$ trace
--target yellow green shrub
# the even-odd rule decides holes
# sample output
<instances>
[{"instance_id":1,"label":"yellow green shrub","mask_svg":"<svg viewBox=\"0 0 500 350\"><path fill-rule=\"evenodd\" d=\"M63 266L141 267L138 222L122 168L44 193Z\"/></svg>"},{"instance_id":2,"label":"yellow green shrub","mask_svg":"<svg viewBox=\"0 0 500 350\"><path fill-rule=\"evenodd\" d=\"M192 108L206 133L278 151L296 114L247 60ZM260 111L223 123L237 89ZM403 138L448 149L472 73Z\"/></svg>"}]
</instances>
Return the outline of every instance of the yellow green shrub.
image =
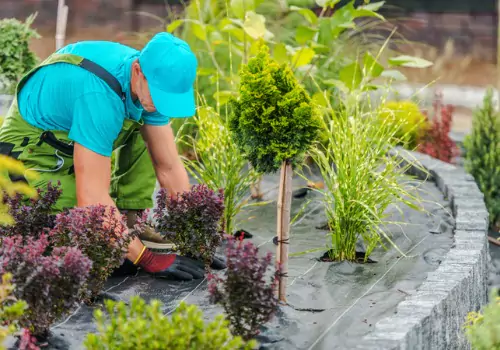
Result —
<instances>
[{"instance_id":1,"label":"yellow green shrub","mask_svg":"<svg viewBox=\"0 0 500 350\"><path fill-rule=\"evenodd\" d=\"M399 144L409 149L413 149L417 147L420 139L423 135L428 126L427 118L421 111L418 105L411 101L389 101L382 105L379 115L380 121L382 123L393 123L400 125L395 136L399 141Z\"/></svg>"},{"instance_id":2,"label":"yellow green shrub","mask_svg":"<svg viewBox=\"0 0 500 350\"><path fill-rule=\"evenodd\" d=\"M3 344L6 338L19 330L18 320L20 319L27 307L27 303L24 301L16 299L13 294L14 286L11 282L12 275L8 273L1 275L0 284L0 350L4 350L6 348Z\"/></svg>"},{"instance_id":3,"label":"yellow green shrub","mask_svg":"<svg viewBox=\"0 0 500 350\"><path fill-rule=\"evenodd\" d=\"M500 298L496 289L490 292L490 303L484 306L483 310L479 312L470 312L467 317L464 327L465 334L471 345L472 350L500 350Z\"/></svg>"}]
</instances>

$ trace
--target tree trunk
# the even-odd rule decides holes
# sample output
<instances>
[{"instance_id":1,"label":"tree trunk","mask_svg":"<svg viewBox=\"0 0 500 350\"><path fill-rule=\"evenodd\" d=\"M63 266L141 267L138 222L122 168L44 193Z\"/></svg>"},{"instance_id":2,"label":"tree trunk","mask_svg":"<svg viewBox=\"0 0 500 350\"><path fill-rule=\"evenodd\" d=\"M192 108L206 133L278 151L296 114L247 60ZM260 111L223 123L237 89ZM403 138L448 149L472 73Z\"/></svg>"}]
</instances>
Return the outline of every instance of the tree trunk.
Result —
<instances>
[{"instance_id":1,"label":"tree trunk","mask_svg":"<svg viewBox=\"0 0 500 350\"><path fill-rule=\"evenodd\" d=\"M287 284L288 262L289 236L291 210L292 188L292 167L290 162L284 162L281 167L281 171L278 202L277 209L278 210L277 229L278 243L276 259L281 266L281 276L279 280L278 295L280 301L286 302L286 288Z\"/></svg>"}]
</instances>

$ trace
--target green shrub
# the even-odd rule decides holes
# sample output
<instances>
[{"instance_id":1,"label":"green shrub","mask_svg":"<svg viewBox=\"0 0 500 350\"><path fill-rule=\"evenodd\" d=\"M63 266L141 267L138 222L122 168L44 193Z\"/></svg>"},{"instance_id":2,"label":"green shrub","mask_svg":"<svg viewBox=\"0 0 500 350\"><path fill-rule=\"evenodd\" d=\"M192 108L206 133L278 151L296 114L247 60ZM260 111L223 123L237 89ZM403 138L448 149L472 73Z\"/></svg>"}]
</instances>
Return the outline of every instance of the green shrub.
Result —
<instances>
[{"instance_id":1,"label":"green shrub","mask_svg":"<svg viewBox=\"0 0 500 350\"><path fill-rule=\"evenodd\" d=\"M273 173L280 169L284 161L288 161L294 167L302 163L305 154L319 135L320 121L313 104L305 89L299 84L288 65L284 64L280 65L270 57L268 47L262 44L257 56L241 67L240 74L241 80L238 99L232 98L230 102L232 111L229 124L236 144L242 152L246 154L252 166L258 171L264 173Z\"/></svg>"},{"instance_id":2,"label":"green shrub","mask_svg":"<svg viewBox=\"0 0 500 350\"><path fill-rule=\"evenodd\" d=\"M464 143L466 151L466 160L465 167L473 176L484 195L485 202L489 212L489 222L491 228L500 229L500 114L495 108L492 101L493 95L492 89L488 89L484 99L482 107L476 110L473 119L472 132L466 139Z\"/></svg>"},{"instance_id":3,"label":"green shrub","mask_svg":"<svg viewBox=\"0 0 500 350\"><path fill-rule=\"evenodd\" d=\"M108 322L102 311L98 309L94 312L97 323L98 334L88 334L84 344L87 350L134 350L138 349L147 350L161 350L165 349L174 350L235 350L251 349L255 348L256 343L252 341L245 343L239 336L233 337L228 328L228 323L221 314L211 322L205 325L202 312L194 305L187 305L183 301L170 317L164 315L160 301L154 300L148 304L138 296L131 297L129 308L122 302L116 302L106 299L106 310L110 317Z\"/></svg>"},{"instance_id":4,"label":"green shrub","mask_svg":"<svg viewBox=\"0 0 500 350\"><path fill-rule=\"evenodd\" d=\"M221 187L224 191L224 233L233 234L235 216L245 207L249 205L249 193L252 183L257 181L260 174L250 167L244 155L236 145L229 130L227 118L220 115L212 108L205 104L198 109L197 114L193 118L193 122L199 130L196 138L185 136L182 143L191 144L195 152L195 159L184 158L184 162L188 170L197 181L206 185L215 191Z\"/></svg>"},{"instance_id":5,"label":"green shrub","mask_svg":"<svg viewBox=\"0 0 500 350\"><path fill-rule=\"evenodd\" d=\"M382 123L385 122L392 122L399 126L395 135L399 142L399 144L411 150L415 149L418 145L420 140L428 127L426 116L421 111L418 105L411 101L388 101L383 107L379 114Z\"/></svg>"},{"instance_id":6,"label":"green shrub","mask_svg":"<svg viewBox=\"0 0 500 350\"><path fill-rule=\"evenodd\" d=\"M9 273L1 275L0 294L0 350L4 350L6 349L3 345L6 337L13 334L19 330L18 320L20 319L27 307L26 301L18 300L14 297L13 292L15 286L11 284L12 275Z\"/></svg>"},{"instance_id":7,"label":"green shrub","mask_svg":"<svg viewBox=\"0 0 500 350\"><path fill-rule=\"evenodd\" d=\"M4 89L8 94L13 94L16 86L19 79L37 64L38 59L29 47L29 43L30 39L39 37L38 33L30 27L36 17L32 15L23 22L13 18L8 18L0 20L0 87Z\"/></svg>"},{"instance_id":8,"label":"green shrub","mask_svg":"<svg viewBox=\"0 0 500 350\"><path fill-rule=\"evenodd\" d=\"M492 291L489 304L485 306L482 312L470 312L467 317L464 327L465 333L470 343L473 350L500 350L500 298L497 291Z\"/></svg>"}]
</instances>

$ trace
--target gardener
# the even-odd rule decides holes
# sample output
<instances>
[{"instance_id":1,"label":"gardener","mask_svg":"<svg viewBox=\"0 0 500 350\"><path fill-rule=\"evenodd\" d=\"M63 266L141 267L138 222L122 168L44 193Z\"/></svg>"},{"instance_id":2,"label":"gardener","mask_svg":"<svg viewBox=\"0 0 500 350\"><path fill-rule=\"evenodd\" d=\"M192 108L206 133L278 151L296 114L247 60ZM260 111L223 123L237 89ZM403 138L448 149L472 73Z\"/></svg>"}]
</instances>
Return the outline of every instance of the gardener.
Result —
<instances>
[{"instance_id":1,"label":"gardener","mask_svg":"<svg viewBox=\"0 0 500 350\"><path fill-rule=\"evenodd\" d=\"M85 41L63 47L22 78L17 88L16 96L0 130L0 153L20 160L27 169L35 170L39 175L36 179L10 176L13 181L26 181L35 188L46 186L49 181L61 183L62 194L55 206L55 212L76 206L103 205L114 206L127 213L129 229L134 225L138 211L153 207L153 194L157 181L172 194L190 190L189 178L178 154L170 122L171 118L192 117L195 113L195 100L193 87L196 75L197 61L188 44L168 33L156 34L141 51L117 43L101 41ZM151 230L137 237L129 247L127 259L151 274L165 278L187 280L204 277L201 263L172 253L168 254L155 253L152 248L173 248L161 236ZM111 173L111 155L116 150L115 170ZM220 261L214 261L213 267L225 268Z\"/></svg>"}]
</instances>

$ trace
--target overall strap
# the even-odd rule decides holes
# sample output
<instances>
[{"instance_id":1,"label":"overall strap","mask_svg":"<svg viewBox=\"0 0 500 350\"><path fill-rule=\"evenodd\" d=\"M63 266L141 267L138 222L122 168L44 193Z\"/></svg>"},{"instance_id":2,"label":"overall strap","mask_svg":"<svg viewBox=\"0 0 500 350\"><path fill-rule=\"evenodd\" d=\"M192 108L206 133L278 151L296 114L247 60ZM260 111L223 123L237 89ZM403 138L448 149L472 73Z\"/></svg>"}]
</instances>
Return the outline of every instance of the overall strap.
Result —
<instances>
[{"instance_id":1,"label":"overall strap","mask_svg":"<svg viewBox=\"0 0 500 350\"><path fill-rule=\"evenodd\" d=\"M114 76L101 66L94 62L85 58L83 58L79 64L80 67L94 74L100 78L107 83L110 88L124 101L125 101L126 96L122 89L121 85L117 79Z\"/></svg>"},{"instance_id":2,"label":"overall strap","mask_svg":"<svg viewBox=\"0 0 500 350\"><path fill-rule=\"evenodd\" d=\"M66 54L54 53L25 75L18 84L17 91L18 92L27 79L39 68L56 63L66 63L78 66L94 74L102 80L119 96L122 101L125 101L126 97L118 80L109 72L106 69L94 62L81 56L73 54Z\"/></svg>"}]
</instances>

